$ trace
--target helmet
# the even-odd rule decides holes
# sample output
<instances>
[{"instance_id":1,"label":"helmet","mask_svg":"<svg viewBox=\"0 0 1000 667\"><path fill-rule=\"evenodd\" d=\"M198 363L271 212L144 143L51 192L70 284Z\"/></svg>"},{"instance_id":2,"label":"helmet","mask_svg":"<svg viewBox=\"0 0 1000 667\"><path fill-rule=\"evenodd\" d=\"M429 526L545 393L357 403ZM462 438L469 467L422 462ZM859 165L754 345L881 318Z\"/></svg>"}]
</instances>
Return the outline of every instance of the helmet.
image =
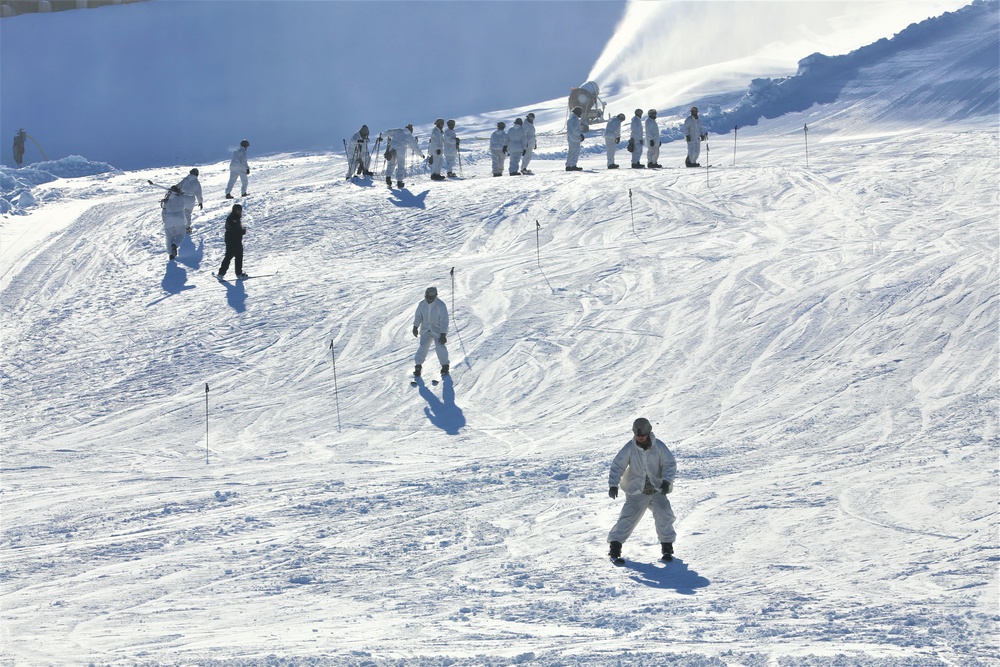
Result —
<instances>
[{"instance_id":1,"label":"helmet","mask_svg":"<svg viewBox=\"0 0 1000 667\"><path fill-rule=\"evenodd\" d=\"M583 114L583 108L579 106L576 106L571 112L579 116Z\"/></svg>"},{"instance_id":2,"label":"helmet","mask_svg":"<svg viewBox=\"0 0 1000 667\"><path fill-rule=\"evenodd\" d=\"M529 112L525 117L529 122L534 120L535 119L535 115L533 112Z\"/></svg>"},{"instance_id":3,"label":"helmet","mask_svg":"<svg viewBox=\"0 0 1000 667\"><path fill-rule=\"evenodd\" d=\"M635 435L650 435L652 428L650 423L646 418L640 417L633 422L632 430Z\"/></svg>"},{"instance_id":4,"label":"helmet","mask_svg":"<svg viewBox=\"0 0 1000 667\"><path fill-rule=\"evenodd\" d=\"M641 117L643 114L644 113L642 109L635 109L635 115Z\"/></svg>"},{"instance_id":5,"label":"helmet","mask_svg":"<svg viewBox=\"0 0 1000 667\"><path fill-rule=\"evenodd\" d=\"M514 123L518 125L522 125L523 123L523 122L521 118L516 118L514 122Z\"/></svg>"},{"instance_id":6,"label":"helmet","mask_svg":"<svg viewBox=\"0 0 1000 667\"><path fill-rule=\"evenodd\" d=\"M451 128L453 128L455 125L455 120L451 119L450 118L447 122L447 125Z\"/></svg>"},{"instance_id":7,"label":"helmet","mask_svg":"<svg viewBox=\"0 0 1000 667\"><path fill-rule=\"evenodd\" d=\"M246 148L250 146L250 145L249 141L244 139L240 142L240 146Z\"/></svg>"},{"instance_id":8,"label":"helmet","mask_svg":"<svg viewBox=\"0 0 1000 667\"><path fill-rule=\"evenodd\" d=\"M650 109L647 113L647 115L651 117L655 117L657 114L657 113L656 109Z\"/></svg>"},{"instance_id":9,"label":"helmet","mask_svg":"<svg viewBox=\"0 0 1000 667\"><path fill-rule=\"evenodd\" d=\"M624 113L619 113L616 117L619 119L617 120L623 121L627 118L626 117Z\"/></svg>"},{"instance_id":10,"label":"helmet","mask_svg":"<svg viewBox=\"0 0 1000 667\"><path fill-rule=\"evenodd\" d=\"M502 121L501 121L497 123L497 128L500 129L504 129L506 126L504 122Z\"/></svg>"},{"instance_id":11,"label":"helmet","mask_svg":"<svg viewBox=\"0 0 1000 667\"><path fill-rule=\"evenodd\" d=\"M437 295L437 291L436 287L432 286L429 286L425 291L425 297L436 297Z\"/></svg>"},{"instance_id":12,"label":"helmet","mask_svg":"<svg viewBox=\"0 0 1000 667\"><path fill-rule=\"evenodd\" d=\"M444 119L440 118L439 118L434 121L434 125L440 127L444 125Z\"/></svg>"},{"instance_id":13,"label":"helmet","mask_svg":"<svg viewBox=\"0 0 1000 667\"><path fill-rule=\"evenodd\" d=\"M189 173L192 175L197 176L199 175L199 170L196 168L192 168Z\"/></svg>"}]
</instances>

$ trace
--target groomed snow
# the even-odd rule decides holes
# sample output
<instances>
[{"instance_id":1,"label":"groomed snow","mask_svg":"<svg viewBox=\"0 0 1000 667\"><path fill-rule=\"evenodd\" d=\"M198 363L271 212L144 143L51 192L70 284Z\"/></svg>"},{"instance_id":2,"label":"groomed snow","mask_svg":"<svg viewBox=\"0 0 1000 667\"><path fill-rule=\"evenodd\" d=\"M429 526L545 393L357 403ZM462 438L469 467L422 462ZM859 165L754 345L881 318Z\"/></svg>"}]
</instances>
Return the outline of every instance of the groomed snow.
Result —
<instances>
[{"instance_id":1,"label":"groomed snow","mask_svg":"<svg viewBox=\"0 0 1000 667\"><path fill-rule=\"evenodd\" d=\"M126 172L96 164L92 175L32 179L33 204L0 217L2 468L0 472L0 661L14 665L540 665L818 666L998 665L997 421L1000 136L995 116L973 114L931 127L928 114L878 96L880 77L916 77L910 62L960 63L955 36L865 63L834 102L758 123L735 138L712 134L700 169L683 169L683 144L664 145L661 171L608 170L592 136L579 175L564 172L565 136L542 133L533 176L491 178L484 135L469 131L463 143L463 180L434 184L420 165L402 190L346 179L343 156L324 152L253 157L246 217L246 281L218 282L228 160L201 169L207 201L176 264L166 262L155 182L174 184L187 165ZM649 517L625 545L626 568L607 564L605 537L622 503L607 498L607 469L636 416L646 416L678 458L676 561L662 565ZM411 388L413 310L432 283L452 311L452 381ZM965 43L981 46L997 35L969 11ZM875 102L883 103L885 128L865 120ZM995 1L975 6L995 18Z\"/></svg>"}]
</instances>

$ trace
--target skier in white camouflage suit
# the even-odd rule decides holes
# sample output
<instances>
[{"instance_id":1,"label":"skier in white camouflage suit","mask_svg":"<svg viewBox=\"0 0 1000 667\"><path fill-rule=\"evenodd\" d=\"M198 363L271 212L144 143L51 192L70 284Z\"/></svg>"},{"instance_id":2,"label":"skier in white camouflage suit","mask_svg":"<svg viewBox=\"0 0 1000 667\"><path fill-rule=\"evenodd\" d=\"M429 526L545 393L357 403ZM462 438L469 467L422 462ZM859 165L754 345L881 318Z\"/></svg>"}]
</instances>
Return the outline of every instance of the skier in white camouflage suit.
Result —
<instances>
[{"instance_id":1,"label":"skier in white camouflage suit","mask_svg":"<svg viewBox=\"0 0 1000 667\"><path fill-rule=\"evenodd\" d=\"M631 167L635 169L640 169L645 168L641 162L641 158L643 151L644 143L643 120L642 122L643 109L635 109L633 118L631 120L630 128L631 132L630 136L629 147L632 162Z\"/></svg>"},{"instance_id":2,"label":"skier in white camouflage suit","mask_svg":"<svg viewBox=\"0 0 1000 667\"><path fill-rule=\"evenodd\" d=\"M250 170L248 165L246 153L250 145L249 140L242 140L239 147L233 152L230 165L230 177L225 192L225 199L233 199L232 190L238 177L240 179L242 188L241 191L242 196L247 196L248 177Z\"/></svg>"},{"instance_id":3,"label":"skier in white camouflage suit","mask_svg":"<svg viewBox=\"0 0 1000 667\"><path fill-rule=\"evenodd\" d=\"M609 555L616 560L621 558L622 544L629 538L648 508L652 510L657 537L661 544L661 558L665 561L672 560L674 543L676 538L674 526L675 516L666 495L671 492L676 474L676 460L665 444L653 435L651 424L647 419L640 417L633 422L633 436L612 460L609 476L609 496L613 499L618 498L619 486L625 491L626 499L618 520L607 537L610 546Z\"/></svg>"},{"instance_id":4,"label":"skier in white camouflage suit","mask_svg":"<svg viewBox=\"0 0 1000 667\"><path fill-rule=\"evenodd\" d=\"M447 128L444 133L444 156L445 160L446 176L450 178L457 177L454 168L460 145L460 140L455 131L455 120L447 120Z\"/></svg>"},{"instance_id":5,"label":"skier in white camouflage suit","mask_svg":"<svg viewBox=\"0 0 1000 667\"><path fill-rule=\"evenodd\" d=\"M347 142L348 160L348 171L346 177L348 181L356 175L370 176L374 174L370 170L370 154L367 147L369 141L370 131L367 125L362 125L360 129L352 135L351 139Z\"/></svg>"},{"instance_id":6,"label":"skier in white camouflage suit","mask_svg":"<svg viewBox=\"0 0 1000 667\"><path fill-rule=\"evenodd\" d=\"M165 197L161 202L163 220L167 252L171 261L175 259L186 233L187 225L185 214L185 208L184 197L180 188L175 185L169 189Z\"/></svg>"},{"instance_id":7,"label":"skier in white camouflage suit","mask_svg":"<svg viewBox=\"0 0 1000 667\"><path fill-rule=\"evenodd\" d=\"M525 134L523 120L517 117L507 134L507 144L509 159L509 167L508 172L510 176L521 176L520 163L526 152L525 147Z\"/></svg>"},{"instance_id":8,"label":"skier in white camouflage suit","mask_svg":"<svg viewBox=\"0 0 1000 667\"><path fill-rule=\"evenodd\" d=\"M687 156L684 163L688 167L701 167L698 161L700 154L700 143L706 139L707 135L702 131L702 126L697 107L691 107L689 117L685 120L683 125L687 149Z\"/></svg>"},{"instance_id":9,"label":"skier in white camouflage suit","mask_svg":"<svg viewBox=\"0 0 1000 667\"><path fill-rule=\"evenodd\" d=\"M445 303L437 298L437 287L431 286L426 289L424 299L418 304L415 314L412 332L415 337L419 337L420 342L414 360L415 364L414 377L420 377L422 372L422 366L433 340L438 359L441 364L441 376L449 375L449 361L447 349L448 312Z\"/></svg>"},{"instance_id":10,"label":"skier in white camouflage suit","mask_svg":"<svg viewBox=\"0 0 1000 667\"><path fill-rule=\"evenodd\" d=\"M604 134L607 156L607 169L617 169L620 167L615 162L614 158L618 143L621 141L621 129L622 123L627 117L621 113L609 120L606 126Z\"/></svg>"},{"instance_id":11,"label":"skier in white camouflage suit","mask_svg":"<svg viewBox=\"0 0 1000 667\"><path fill-rule=\"evenodd\" d=\"M189 173L178 185L183 194L184 206L184 210L186 221L186 232L191 233L193 210L196 202L200 209L203 209L203 196L202 187L198 179L200 171L196 168L192 168Z\"/></svg>"},{"instance_id":12,"label":"skier in white camouflage suit","mask_svg":"<svg viewBox=\"0 0 1000 667\"><path fill-rule=\"evenodd\" d=\"M530 175L534 173L527 167L532 159L534 150L537 149L536 130L534 125L535 113L528 113L525 118L524 130L525 134L525 153L521 162L521 175Z\"/></svg>"},{"instance_id":13,"label":"skier in white camouflage suit","mask_svg":"<svg viewBox=\"0 0 1000 667\"><path fill-rule=\"evenodd\" d=\"M444 129L445 121L441 117L435 120L431 134L428 147L428 154L430 158L431 170L431 179L436 181L445 180L445 178L441 173L443 165L445 144Z\"/></svg>"},{"instance_id":14,"label":"skier in white camouflage suit","mask_svg":"<svg viewBox=\"0 0 1000 667\"><path fill-rule=\"evenodd\" d=\"M661 141L657 117L657 111L651 108L647 113L647 117L645 123L645 131L647 151L647 168L651 168L656 169L661 167L658 161L660 151Z\"/></svg>"},{"instance_id":15,"label":"skier in white camouflage suit","mask_svg":"<svg viewBox=\"0 0 1000 667\"><path fill-rule=\"evenodd\" d=\"M413 129L412 124L408 124L403 128L390 129L380 135L385 139L387 148L385 156L386 162L386 183L391 187L393 170L395 171L397 188L403 188L406 175L406 149L412 150L422 161L425 157L412 133Z\"/></svg>"},{"instance_id":16,"label":"skier in white camouflage suit","mask_svg":"<svg viewBox=\"0 0 1000 667\"><path fill-rule=\"evenodd\" d=\"M492 173L494 177L502 176L504 160L504 157L507 153L508 138L505 129L506 125L503 121L497 122L497 128L491 135L489 145L492 161Z\"/></svg>"},{"instance_id":17,"label":"skier in white camouflage suit","mask_svg":"<svg viewBox=\"0 0 1000 667\"><path fill-rule=\"evenodd\" d=\"M565 171L583 171L581 167L577 166L582 144L585 138L583 131L582 115L583 111L582 107L576 106L569 116L567 122L567 135L568 147Z\"/></svg>"}]
</instances>

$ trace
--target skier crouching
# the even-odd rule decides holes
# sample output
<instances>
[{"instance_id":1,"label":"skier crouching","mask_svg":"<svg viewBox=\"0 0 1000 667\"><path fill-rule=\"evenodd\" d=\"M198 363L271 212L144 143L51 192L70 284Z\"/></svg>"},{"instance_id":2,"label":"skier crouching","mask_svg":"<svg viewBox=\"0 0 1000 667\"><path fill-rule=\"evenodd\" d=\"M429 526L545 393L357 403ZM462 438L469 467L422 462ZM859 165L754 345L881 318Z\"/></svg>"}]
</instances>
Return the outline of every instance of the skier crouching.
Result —
<instances>
[{"instance_id":1,"label":"skier crouching","mask_svg":"<svg viewBox=\"0 0 1000 667\"><path fill-rule=\"evenodd\" d=\"M609 496L613 499L617 498L620 485L625 491L626 499L617 522L611 530L607 539L610 545L609 556L617 562L621 560L622 545L630 536L647 509L652 509L657 537L661 544L662 561L671 561L673 554L673 544L676 538L674 527L675 516L666 495L671 492L676 473L676 460L664 443L653 435L650 422L640 417L634 421L632 429L634 436L619 452L612 461L609 477Z\"/></svg>"}]
</instances>

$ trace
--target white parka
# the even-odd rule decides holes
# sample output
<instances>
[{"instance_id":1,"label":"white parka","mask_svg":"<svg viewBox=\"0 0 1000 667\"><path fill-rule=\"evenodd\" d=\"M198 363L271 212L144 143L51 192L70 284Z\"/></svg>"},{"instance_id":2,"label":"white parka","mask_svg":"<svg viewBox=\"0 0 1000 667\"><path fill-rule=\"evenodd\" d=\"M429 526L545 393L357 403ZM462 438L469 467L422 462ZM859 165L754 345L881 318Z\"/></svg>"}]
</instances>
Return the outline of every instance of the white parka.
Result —
<instances>
[{"instance_id":1,"label":"white parka","mask_svg":"<svg viewBox=\"0 0 1000 667\"><path fill-rule=\"evenodd\" d=\"M455 130L451 128L447 128L444 133L444 154L453 156L458 153L458 138Z\"/></svg>"},{"instance_id":2,"label":"white parka","mask_svg":"<svg viewBox=\"0 0 1000 667\"><path fill-rule=\"evenodd\" d=\"M239 173L244 174L249 167L248 166L246 152L247 151L246 147L241 146L233 152L230 165L230 170Z\"/></svg>"},{"instance_id":3,"label":"white parka","mask_svg":"<svg viewBox=\"0 0 1000 667\"><path fill-rule=\"evenodd\" d=\"M632 437L613 459L609 475L609 486L619 487L627 494L641 494L646 486L647 477L650 485L656 492L660 491L663 481L673 482L676 475L676 460L665 444L650 433L649 438L653 445L647 450L642 449Z\"/></svg>"},{"instance_id":4,"label":"white parka","mask_svg":"<svg viewBox=\"0 0 1000 667\"><path fill-rule=\"evenodd\" d=\"M604 133L604 137L615 137L616 141L620 141L622 121L616 116L610 119L607 124Z\"/></svg>"},{"instance_id":5,"label":"white parka","mask_svg":"<svg viewBox=\"0 0 1000 667\"><path fill-rule=\"evenodd\" d=\"M382 135L387 141L387 148L391 148L396 150L400 153L404 152L407 148L417 155L421 158L425 157L420 149L416 140L410 131L405 128L395 128L383 132Z\"/></svg>"},{"instance_id":6,"label":"white parka","mask_svg":"<svg viewBox=\"0 0 1000 667\"><path fill-rule=\"evenodd\" d=\"M515 122L507 132L507 140L508 150L511 154L520 153L526 148L524 126Z\"/></svg>"},{"instance_id":7,"label":"white parka","mask_svg":"<svg viewBox=\"0 0 1000 667\"><path fill-rule=\"evenodd\" d=\"M428 148L429 154L433 155L445 152L444 151L444 134L441 128L440 129L436 124L431 131Z\"/></svg>"},{"instance_id":8,"label":"white parka","mask_svg":"<svg viewBox=\"0 0 1000 667\"><path fill-rule=\"evenodd\" d=\"M537 149L536 132L533 122L526 120L524 125L525 141L525 148L531 150Z\"/></svg>"},{"instance_id":9,"label":"white parka","mask_svg":"<svg viewBox=\"0 0 1000 667\"><path fill-rule=\"evenodd\" d=\"M178 185L187 201L187 208L193 208L195 201L199 204L203 204L203 198L202 187L196 175L192 174L188 174Z\"/></svg>"},{"instance_id":10,"label":"white parka","mask_svg":"<svg viewBox=\"0 0 1000 667\"><path fill-rule=\"evenodd\" d=\"M643 122L641 117L633 115L631 122L630 129L631 131L630 138L633 139L635 144L638 145L642 143L644 135L643 130Z\"/></svg>"},{"instance_id":11,"label":"white parka","mask_svg":"<svg viewBox=\"0 0 1000 667\"><path fill-rule=\"evenodd\" d=\"M700 141L703 134L701 120L693 116L689 116L685 120L683 124L684 131L687 141Z\"/></svg>"},{"instance_id":12,"label":"white parka","mask_svg":"<svg viewBox=\"0 0 1000 667\"><path fill-rule=\"evenodd\" d=\"M661 142L658 123L655 118L647 117L645 121L645 135L646 137L645 146L657 146L661 145ZM650 142L656 142L651 144Z\"/></svg>"},{"instance_id":13,"label":"white parka","mask_svg":"<svg viewBox=\"0 0 1000 667\"><path fill-rule=\"evenodd\" d=\"M490 151L499 151L508 146L508 136L506 131L498 128L492 134L490 138Z\"/></svg>"},{"instance_id":14,"label":"white parka","mask_svg":"<svg viewBox=\"0 0 1000 667\"><path fill-rule=\"evenodd\" d=\"M426 299L422 299L418 305L415 313L413 327L422 327L422 332L430 331L434 338L439 337L441 333L447 333L448 327L448 313L446 305L441 299L436 297L432 302L428 303Z\"/></svg>"},{"instance_id":15,"label":"white parka","mask_svg":"<svg viewBox=\"0 0 1000 667\"><path fill-rule=\"evenodd\" d=\"M571 113L568 118L567 123L567 132L569 141L581 142L585 139L582 129L582 119L574 113Z\"/></svg>"}]
</instances>

